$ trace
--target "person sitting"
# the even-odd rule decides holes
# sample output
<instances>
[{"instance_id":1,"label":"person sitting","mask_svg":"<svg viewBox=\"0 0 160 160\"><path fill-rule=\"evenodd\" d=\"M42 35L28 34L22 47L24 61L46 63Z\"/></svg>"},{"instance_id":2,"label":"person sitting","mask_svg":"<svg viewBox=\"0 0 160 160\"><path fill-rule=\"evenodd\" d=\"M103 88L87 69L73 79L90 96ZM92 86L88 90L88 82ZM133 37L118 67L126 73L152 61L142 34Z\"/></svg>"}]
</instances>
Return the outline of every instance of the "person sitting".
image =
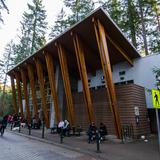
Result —
<instances>
[{"instance_id":1,"label":"person sitting","mask_svg":"<svg viewBox=\"0 0 160 160\"><path fill-rule=\"evenodd\" d=\"M95 126L94 122L92 122L88 129L88 133L87 131L88 137L88 143L92 143L90 142L93 141L95 139L97 127Z\"/></svg>"},{"instance_id":2,"label":"person sitting","mask_svg":"<svg viewBox=\"0 0 160 160\"><path fill-rule=\"evenodd\" d=\"M14 123L13 127L18 127L18 115L16 113L13 118L13 125Z\"/></svg>"},{"instance_id":3,"label":"person sitting","mask_svg":"<svg viewBox=\"0 0 160 160\"><path fill-rule=\"evenodd\" d=\"M63 132L64 125L64 121L62 119L58 124L57 132L59 133Z\"/></svg>"},{"instance_id":4,"label":"person sitting","mask_svg":"<svg viewBox=\"0 0 160 160\"><path fill-rule=\"evenodd\" d=\"M70 128L70 124L68 120L65 120L64 123L63 131L64 129L64 135L68 134L66 135L69 136L71 127Z\"/></svg>"},{"instance_id":5,"label":"person sitting","mask_svg":"<svg viewBox=\"0 0 160 160\"><path fill-rule=\"evenodd\" d=\"M41 119L39 117L38 120L36 121L38 121L37 125L37 129L40 129L42 122L41 124Z\"/></svg>"},{"instance_id":6,"label":"person sitting","mask_svg":"<svg viewBox=\"0 0 160 160\"><path fill-rule=\"evenodd\" d=\"M99 131L101 140L105 140L105 135L107 135L107 130L105 125L101 122L100 125Z\"/></svg>"}]
</instances>

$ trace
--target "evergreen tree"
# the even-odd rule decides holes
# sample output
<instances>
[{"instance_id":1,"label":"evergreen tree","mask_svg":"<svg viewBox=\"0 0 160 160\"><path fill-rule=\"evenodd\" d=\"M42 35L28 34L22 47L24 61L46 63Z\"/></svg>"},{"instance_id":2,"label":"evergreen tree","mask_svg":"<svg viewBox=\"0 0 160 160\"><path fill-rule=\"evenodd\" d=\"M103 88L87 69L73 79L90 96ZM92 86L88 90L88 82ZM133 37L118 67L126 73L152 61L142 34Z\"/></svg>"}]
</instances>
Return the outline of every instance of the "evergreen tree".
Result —
<instances>
[{"instance_id":1,"label":"evergreen tree","mask_svg":"<svg viewBox=\"0 0 160 160\"><path fill-rule=\"evenodd\" d=\"M142 29L142 34L144 46L145 51L145 55L146 55L150 54L148 53L148 49L147 36L146 38L147 34L145 22L143 4L143 0L138 0L138 4L140 17Z\"/></svg>"},{"instance_id":2,"label":"evergreen tree","mask_svg":"<svg viewBox=\"0 0 160 160\"><path fill-rule=\"evenodd\" d=\"M46 10L45 12L44 7L42 4L42 0L33 0L33 4L27 4L28 6L28 11L23 13L23 20L21 23L21 30L20 43L16 46L17 54L15 61L17 63L23 60L27 57L31 55L36 51L42 47L45 43L46 42L45 38L45 34L47 27L47 23L45 22L46 16Z\"/></svg>"},{"instance_id":3,"label":"evergreen tree","mask_svg":"<svg viewBox=\"0 0 160 160\"><path fill-rule=\"evenodd\" d=\"M134 46L137 48L137 41L136 36L138 32L138 27L140 22L139 19L138 13L135 5L132 0L127 0L127 18L126 25L128 29L130 32L130 38Z\"/></svg>"},{"instance_id":4,"label":"evergreen tree","mask_svg":"<svg viewBox=\"0 0 160 160\"><path fill-rule=\"evenodd\" d=\"M108 12L110 16L119 27L122 28L122 15L121 4L119 0L99 0L98 2L101 7L102 5L102 8Z\"/></svg>"},{"instance_id":5,"label":"evergreen tree","mask_svg":"<svg viewBox=\"0 0 160 160\"><path fill-rule=\"evenodd\" d=\"M0 22L3 22L2 13L1 11L5 9L9 14L9 11L5 3L5 0L0 0Z\"/></svg>"},{"instance_id":6,"label":"evergreen tree","mask_svg":"<svg viewBox=\"0 0 160 160\"><path fill-rule=\"evenodd\" d=\"M156 0L149 0L149 5L150 3L153 12L152 13L154 17L155 21L156 19L157 27L160 33L160 0L159 2Z\"/></svg>"},{"instance_id":7,"label":"evergreen tree","mask_svg":"<svg viewBox=\"0 0 160 160\"><path fill-rule=\"evenodd\" d=\"M83 19L89 13L94 9L94 4L92 0L65 0L63 1L66 8L66 9L70 9L71 13L68 15L65 14L63 7L60 12L60 13L57 17L57 21L56 19L55 24L52 28L52 30L49 36L51 37L49 38L54 38L61 33L74 24L79 21Z\"/></svg>"},{"instance_id":8,"label":"evergreen tree","mask_svg":"<svg viewBox=\"0 0 160 160\"><path fill-rule=\"evenodd\" d=\"M57 17L57 20L55 21L55 25L52 27L51 32L49 35L50 39L54 38L67 29L68 27L67 19L65 18L67 18L63 8L62 8L60 12Z\"/></svg>"},{"instance_id":9,"label":"evergreen tree","mask_svg":"<svg viewBox=\"0 0 160 160\"><path fill-rule=\"evenodd\" d=\"M0 110L1 114L3 114L5 107L6 95L6 91L7 77L7 73L11 68L13 65L13 59L12 59L13 57L12 56L14 52L13 47L14 49L14 45L12 40L11 42L6 45L5 52L3 56L3 60L1 64L0 72L1 76L1 84L3 84L3 86L0 96Z\"/></svg>"},{"instance_id":10,"label":"evergreen tree","mask_svg":"<svg viewBox=\"0 0 160 160\"><path fill-rule=\"evenodd\" d=\"M1 80L0 82L3 83L3 81L5 85L6 82L6 78L4 78L4 74L5 76L6 74L14 65L14 59L15 47L15 43L14 45L13 40L12 40L6 45L5 49L5 52L4 53L1 61L0 62L0 74Z\"/></svg>"},{"instance_id":11,"label":"evergreen tree","mask_svg":"<svg viewBox=\"0 0 160 160\"><path fill-rule=\"evenodd\" d=\"M94 8L94 4L92 0L65 0L63 1L66 7L70 9L72 13L70 13L72 14L68 16L68 22L69 26L71 26L77 22L85 18L87 14L91 12Z\"/></svg>"},{"instance_id":12,"label":"evergreen tree","mask_svg":"<svg viewBox=\"0 0 160 160\"><path fill-rule=\"evenodd\" d=\"M145 6L144 7L146 8L147 12L145 16L146 18L147 16L147 31L148 43L148 47L151 54L160 52L160 10L158 10L158 4L160 7L160 1L159 4L157 0L150 0L146 2L145 1L142 3L145 3Z\"/></svg>"},{"instance_id":13,"label":"evergreen tree","mask_svg":"<svg viewBox=\"0 0 160 160\"><path fill-rule=\"evenodd\" d=\"M101 6L108 12L110 16L122 31L129 40L131 40L131 41L136 48L137 48L138 43L137 40L137 32L138 26L140 22L139 23L139 18L137 10L134 3L133 4L133 0L100 0L99 2L100 6Z\"/></svg>"}]
</instances>

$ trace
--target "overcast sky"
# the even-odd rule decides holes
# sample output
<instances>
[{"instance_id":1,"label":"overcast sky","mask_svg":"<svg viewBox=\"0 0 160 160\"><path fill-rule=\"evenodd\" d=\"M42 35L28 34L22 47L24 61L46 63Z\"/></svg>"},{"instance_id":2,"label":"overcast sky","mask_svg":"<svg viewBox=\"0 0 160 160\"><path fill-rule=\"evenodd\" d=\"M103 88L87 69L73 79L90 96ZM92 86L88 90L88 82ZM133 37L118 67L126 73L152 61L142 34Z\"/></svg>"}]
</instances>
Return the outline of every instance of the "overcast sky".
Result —
<instances>
[{"instance_id":1,"label":"overcast sky","mask_svg":"<svg viewBox=\"0 0 160 160\"><path fill-rule=\"evenodd\" d=\"M15 39L17 35L18 32L17 29L20 28L20 22L22 19L22 15L24 11L27 11L27 2L32 2L32 0L7 0L6 3L9 10L9 14L4 10L2 14L4 20L4 24L0 24L0 57L2 57L3 52L4 54L4 49L7 43L10 42L11 39ZM43 3L47 12L47 20L49 24L47 25L52 26L54 23L55 18L60 11L63 5L62 0L43 0Z\"/></svg>"},{"instance_id":2,"label":"overcast sky","mask_svg":"<svg viewBox=\"0 0 160 160\"><path fill-rule=\"evenodd\" d=\"M12 39L15 40L16 40L18 32L18 29L20 29L20 21L22 21L22 16L25 10L26 12L28 8L27 5L27 3L31 3L33 1L31 0L6 0L6 4L9 10L9 14L7 14L7 11L3 10L2 12L2 16L4 20L4 24L0 24L0 59L1 59L4 52L5 47L7 43L9 43ZM63 6L63 0L43 0L43 4L47 13L47 19L48 25L49 27L53 26L55 20L58 14ZM95 2L97 2L97 0L92 0ZM95 6L98 7L98 5Z\"/></svg>"}]
</instances>

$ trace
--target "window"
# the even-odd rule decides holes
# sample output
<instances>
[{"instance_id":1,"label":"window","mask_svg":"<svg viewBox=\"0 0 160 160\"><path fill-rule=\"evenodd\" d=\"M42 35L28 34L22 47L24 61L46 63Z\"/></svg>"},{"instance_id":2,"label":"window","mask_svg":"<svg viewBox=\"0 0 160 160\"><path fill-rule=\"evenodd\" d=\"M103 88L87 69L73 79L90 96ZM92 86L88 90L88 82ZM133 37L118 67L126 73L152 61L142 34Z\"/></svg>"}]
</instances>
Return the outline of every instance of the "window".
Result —
<instances>
[{"instance_id":1,"label":"window","mask_svg":"<svg viewBox=\"0 0 160 160\"><path fill-rule=\"evenodd\" d=\"M120 71L119 73L120 77L121 75L125 75L126 72L124 71Z\"/></svg>"},{"instance_id":2,"label":"window","mask_svg":"<svg viewBox=\"0 0 160 160\"><path fill-rule=\"evenodd\" d=\"M101 80L104 80L104 76L103 77L102 75Z\"/></svg>"},{"instance_id":3,"label":"window","mask_svg":"<svg viewBox=\"0 0 160 160\"><path fill-rule=\"evenodd\" d=\"M124 77L120 77L120 80L124 80L125 78Z\"/></svg>"}]
</instances>

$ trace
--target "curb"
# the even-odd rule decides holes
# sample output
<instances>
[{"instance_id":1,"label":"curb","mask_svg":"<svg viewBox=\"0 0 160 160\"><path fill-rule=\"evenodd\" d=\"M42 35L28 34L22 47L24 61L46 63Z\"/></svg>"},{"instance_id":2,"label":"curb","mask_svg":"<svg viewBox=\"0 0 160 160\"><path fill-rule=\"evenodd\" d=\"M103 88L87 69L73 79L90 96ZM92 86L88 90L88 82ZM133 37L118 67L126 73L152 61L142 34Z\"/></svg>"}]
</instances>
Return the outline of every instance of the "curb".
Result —
<instances>
[{"instance_id":1,"label":"curb","mask_svg":"<svg viewBox=\"0 0 160 160\"><path fill-rule=\"evenodd\" d=\"M63 144L57 143L52 141L40 138L32 136L33 135L27 135L22 133L10 131L11 130L7 130L8 133L9 131L9 133L18 135L24 137L37 141L53 145L67 149L78 152L84 154L86 154L95 158L98 158L104 160L108 160L106 157L105 159L106 155L104 155L104 154L100 152L98 153L95 151L91 152L91 151L86 150L76 147L77 148L73 147Z\"/></svg>"}]
</instances>

